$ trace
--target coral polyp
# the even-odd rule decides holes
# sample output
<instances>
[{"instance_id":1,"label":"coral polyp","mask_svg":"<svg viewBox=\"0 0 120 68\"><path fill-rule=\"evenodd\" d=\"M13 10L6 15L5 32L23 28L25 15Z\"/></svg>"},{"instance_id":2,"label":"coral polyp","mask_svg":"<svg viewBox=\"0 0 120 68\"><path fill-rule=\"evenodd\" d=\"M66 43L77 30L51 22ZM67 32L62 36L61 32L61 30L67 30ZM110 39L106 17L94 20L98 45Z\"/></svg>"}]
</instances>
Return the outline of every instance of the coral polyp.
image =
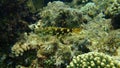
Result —
<instances>
[{"instance_id":1,"label":"coral polyp","mask_svg":"<svg viewBox=\"0 0 120 68\"><path fill-rule=\"evenodd\" d=\"M102 54L104 53L91 52L90 53L82 54L83 55L78 55L78 56L73 58L73 59L67 67L68 68L120 68L120 62L119 62L115 60L111 57L108 55Z\"/></svg>"}]
</instances>

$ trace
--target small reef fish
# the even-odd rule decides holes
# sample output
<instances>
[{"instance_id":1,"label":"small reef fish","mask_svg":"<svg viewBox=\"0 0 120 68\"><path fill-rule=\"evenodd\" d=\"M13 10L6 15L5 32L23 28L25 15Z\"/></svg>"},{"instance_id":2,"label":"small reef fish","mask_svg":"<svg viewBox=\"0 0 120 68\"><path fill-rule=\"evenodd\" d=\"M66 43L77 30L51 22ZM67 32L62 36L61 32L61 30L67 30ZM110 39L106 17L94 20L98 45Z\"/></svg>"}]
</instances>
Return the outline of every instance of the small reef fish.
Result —
<instances>
[{"instance_id":1,"label":"small reef fish","mask_svg":"<svg viewBox=\"0 0 120 68\"><path fill-rule=\"evenodd\" d=\"M45 32L45 33L49 33L55 35L64 35L70 33L79 33L82 29L82 27L78 28L69 28L57 27L45 27L43 28Z\"/></svg>"}]
</instances>

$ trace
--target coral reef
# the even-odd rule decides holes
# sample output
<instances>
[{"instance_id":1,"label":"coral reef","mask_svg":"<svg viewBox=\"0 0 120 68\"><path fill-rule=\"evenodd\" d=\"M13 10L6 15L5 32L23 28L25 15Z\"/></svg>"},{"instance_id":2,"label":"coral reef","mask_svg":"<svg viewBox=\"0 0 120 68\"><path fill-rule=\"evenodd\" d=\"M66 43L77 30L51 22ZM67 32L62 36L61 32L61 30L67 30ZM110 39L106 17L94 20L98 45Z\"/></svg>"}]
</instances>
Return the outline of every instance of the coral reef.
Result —
<instances>
[{"instance_id":1,"label":"coral reef","mask_svg":"<svg viewBox=\"0 0 120 68\"><path fill-rule=\"evenodd\" d=\"M76 27L80 27L80 26L82 22L82 16L81 12L77 9L71 8L67 5L66 5L62 2L59 1L55 2L51 2L53 3L49 2L48 5L48 6L43 9L40 14L43 22L44 23L43 26L44 27L48 26L61 27L71 28Z\"/></svg>"},{"instance_id":2,"label":"coral reef","mask_svg":"<svg viewBox=\"0 0 120 68\"><path fill-rule=\"evenodd\" d=\"M25 31L23 30L25 29L20 26L24 26L20 23L15 24L16 27L12 26L15 28L19 28L12 31L16 32L21 34L20 35L18 39L17 37L17 42L11 46L11 53L8 55L5 54L0 52L0 54L4 54L0 57L1 58L0 62L6 61L6 64L10 67L15 68L13 67L21 68L19 67L26 68L66 68L67 65L70 64L70 66L75 62L80 62L75 58L72 57L77 56L79 60L80 57L90 59L86 56L91 56L90 65L94 66L101 66L98 64L93 62L95 61L96 62L93 57L99 58L102 60L98 61L104 66L106 64L105 61L109 61L107 66L113 65L117 66L117 64L112 58L119 61L120 53L120 32L118 19L119 19L119 1L117 0L108 0L110 1L104 0L73 0L73 1L69 3L59 1L55 1L51 0L54 2L49 2L46 7L45 7L39 11L38 16L40 16L40 19L35 22L36 18L26 22L30 22L28 23L23 23L26 24L26 27L30 29L30 31ZM20 15L25 15L21 17L25 20L25 21L29 19L29 17L26 17L25 13L21 13ZM87 63L85 62L79 61L81 62L79 63ZM29 9L33 7L34 10L34 6L31 6ZM4 33L4 35L6 34L10 34L8 33ZM4 64L5 63L1 63L0 65ZM23 32L20 32L22 29ZM97 53L97 52L101 52L102 53ZM84 54L84 53L88 53L89 54ZM12 39L12 40L16 41L13 39ZM14 36L17 34L13 35Z\"/></svg>"},{"instance_id":3,"label":"coral reef","mask_svg":"<svg viewBox=\"0 0 120 68\"><path fill-rule=\"evenodd\" d=\"M98 7L100 11L98 12L103 12L106 16L106 18L108 18L112 17L117 14L119 13L119 8L120 10L119 3L118 1L120 0L108 0L110 1L104 0L93 0L93 2L97 5L97 9Z\"/></svg>"},{"instance_id":4,"label":"coral reef","mask_svg":"<svg viewBox=\"0 0 120 68\"><path fill-rule=\"evenodd\" d=\"M99 20L103 15L101 14L99 14L94 20L89 22L88 24L84 24L82 25L82 29L78 28L81 30L77 32L76 31L66 33L68 34L63 35L63 34L58 36L57 35L53 35L54 32L53 29L52 27L47 28L47 29L42 27L41 23L44 23L41 21L37 22L36 24L30 25L30 28L35 32L33 33L28 33L30 34L25 33L22 37L20 42L19 40L12 48L12 53L15 54L16 57L22 55L20 56L25 55L24 53L29 50L34 49L37 54L33 56L37 57L35 63L36 64L38 64L34 66L36 67L40 67L51 66L51 68L54 67L66 67L66 65L70 62L73 57L83 53L86 53L91 51L95 51L102 52L107 54L116 56L118 54L119 40L119 33L117 31L119 30L113 31L110 30L111 28L110 24L111 20L109 19L107 20L103 18ZM47 61L52 62L54 63L47 63ZM30 68L32 64L33 63L31 63ZM58 33L56 30L55 32ZM37 62L42 61L39 63ZM62 32L64 33L64 31ZM93 25L95 26L92 26ZM97 30L94 30L95 29Z\"/></svg>"},{"instance_id":5,"label":"coral reef","mask_svg":"<svg viewBox=\"0 0 120 68\"><path fill-rule=\"evenodd\" d=\"M25 32L24 38L20 39L22 40L18 42L12 47L12 53L15 54L16 57L21 56L26 54L23 54L27 51L32 50L36 50L37 54L33 56L36 56L37 57L36 61L37 60L41 59L42 62L39 64L38 64L40 68L41 66L44 67L47 65L43 64L47 62L43 60L50 60L51 63L51 61L55 62L51 65L49 66L60 66L68 63L68 60L69 62L71 58L75 55L81 54L83 52L80 49L85 48L83 47L85 46L81 47L83 45L79 45L85 42L84 41L84 40L80 42L79 43L79 39L77 39L73 40L73 36L69 37L69 35L63 36L58 36L60 37L49 35L43 35L45 36L40 35L41 33L36 32L39 34L36 34L30 33L28 36ZM81 48L79 49L75 49L77 48L75 47ZM52 58L51 60L49 59ZM68 37L70 38L67 38ZM73 44L75 45L72 45ZM36 62L37 64L37 61Z\"/></svg>"},{"instance_id":6,"label":"coral reef","mask_svg":"<svg viewBox=\"0 0 120 68\"><path fill-rule=\"evenodd\" d=\"M104 53L91 52L90 53L82 54L83 55L78 55L78 56L73 58L73 60L69 63L71 64L66 67L68 68L119 68L120 66L120 62L118 62L112 58L108 55L102 54Z\"/></svg>"},{"instance_id":7,"label":"coral reef","mask_svg":"<svg viewBox=\"0 0 120 68\"><path fill-rule=\"evenodd\" d=\"M117 15L120 11L120 4L116 2L113 3L113 4L108 7L107 8L105 11L105 15L111 17Z\"/></svg>"}]
</instances>

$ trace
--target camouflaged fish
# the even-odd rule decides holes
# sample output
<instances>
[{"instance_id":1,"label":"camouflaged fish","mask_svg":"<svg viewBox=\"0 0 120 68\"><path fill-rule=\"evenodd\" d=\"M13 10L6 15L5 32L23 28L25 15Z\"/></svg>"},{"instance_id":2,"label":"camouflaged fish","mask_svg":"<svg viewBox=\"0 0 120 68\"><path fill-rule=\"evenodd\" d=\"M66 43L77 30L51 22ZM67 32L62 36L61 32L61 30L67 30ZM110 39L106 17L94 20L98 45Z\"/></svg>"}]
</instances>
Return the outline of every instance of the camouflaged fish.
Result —
<instances>
[{"instance_id":1,"label":"camouflaged fish","mask_svg":"<svg viewBox=\"0 0 120 68\"><path fill-rule=\"evenodd\" d=\"M43 29L42 27L42 32L44 32L44 34L48 34L57 35L64 35L70 33L79 33L82 29L82 27L78 28L68 28L56 27L44 27Z\"/></svg>"}]
</instances>

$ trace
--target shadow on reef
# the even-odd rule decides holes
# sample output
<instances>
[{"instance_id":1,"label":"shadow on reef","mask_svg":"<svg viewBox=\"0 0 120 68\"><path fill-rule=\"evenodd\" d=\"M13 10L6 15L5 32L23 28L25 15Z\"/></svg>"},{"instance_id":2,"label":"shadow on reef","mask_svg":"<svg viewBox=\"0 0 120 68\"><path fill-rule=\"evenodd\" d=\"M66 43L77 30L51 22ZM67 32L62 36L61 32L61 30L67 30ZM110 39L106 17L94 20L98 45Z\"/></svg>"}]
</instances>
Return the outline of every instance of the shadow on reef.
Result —
<instances>
[{"instance_id":1,"label":"shadow on reef","mask_svg":"<svg viewBox=\"0 0 120 68\"><path fill-rule=\"evenodd\" d=\"M1 61L0 66L0 68L2 64L2 66L6 66L9 65L9 62L11 66L12 62L12 61L16 60L16 58L12 58L10 55L10 53L11 49L10 49L15 42L19 40L18 39L22 33L26 32L30 32L31 31L29 27L28 26L28 25L33 23L37 21L38 20L38 16L37 18L36 13L34 13L30 12L29 8L26 4L26 2L29 0L0 0L0 9L3 9L1 10L0 11L0 63ZM4 58L3 60L1 59Z\"/></svg>"},{"instance_id":2,"label":"shadow on reef","mask_svg":"<svg viewBox=\"0 0 120 68\"><path fill-rule=\"evenodd\" d=\"M30 24L35 22L36 20L37 22L37 17L35 17L35 14L30 12L27 6L26 5L27 0L20 0L22 1L18 0L8 0L10 1L6 0L1 0L0 9L2 9L0 12L0 36L1 34L0 39L0 50L3 49L7 50L5 51L9 50L10 45L12 45L16 42L18 37L19 37L21 33L25 32L29 32L31 31L28 26Z\"/></svg>"},{"instance_id":3,"label":"shadow on reef","mask_svg":"<svg viewBox=\"0 0 120 68\"><path fill-rule=\"evenodd\" d=\"M34 50L32 50L28 51L30 52L26 51L23 56L16 57L12 57L12 55L9 56L5 58L2 64L3 64L2 67L3 68L8 68L6 67L11 68L16 68L16 65L20 65L29 66L31 64L32 60L33 60L37 57L33 56L36 55L36 51ZM29 57L29 58L28 59L28 57ZM0 65L1 65L1 64L0 63ZM6 65L5 66L5 64L6 64Z\"/></svg>"},{"instance_id":4,"label":"shadow on reef","mask_svg":"<svg viewBox=\"0 0 120 68\"><path fill-rule=\"evenodd\" d=\"M120 13L118 14L113 17L111 22L113 29L120 29Z\"/></svg>"}]
</instances>

